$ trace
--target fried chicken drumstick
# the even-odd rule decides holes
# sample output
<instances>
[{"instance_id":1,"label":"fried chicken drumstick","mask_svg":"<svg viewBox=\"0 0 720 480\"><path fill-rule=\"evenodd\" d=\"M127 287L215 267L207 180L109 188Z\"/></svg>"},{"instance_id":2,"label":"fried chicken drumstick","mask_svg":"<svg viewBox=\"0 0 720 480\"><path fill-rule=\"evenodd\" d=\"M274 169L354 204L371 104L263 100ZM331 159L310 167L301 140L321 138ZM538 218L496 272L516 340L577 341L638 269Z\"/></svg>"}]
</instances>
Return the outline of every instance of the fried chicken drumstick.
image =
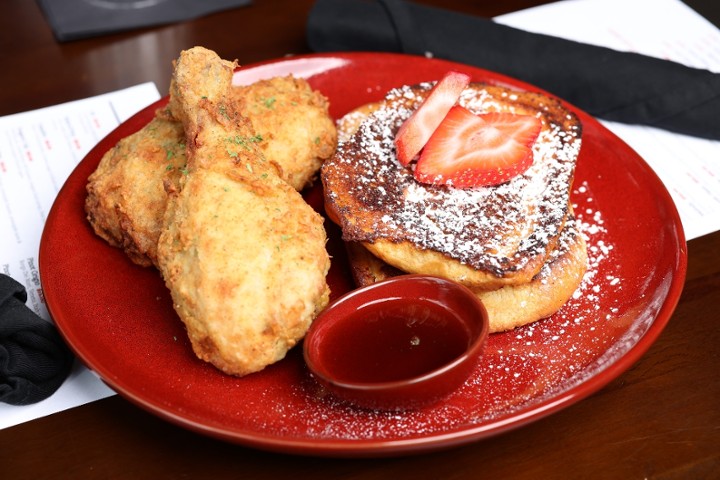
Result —
<instances>
[{"instance_id":1,"label":"fried chicken drumstick","mask_svg":"<svg viewBox=\"0 0 720 480\"><path fill-rule=\"evenodd\" d=\"M177 191L170 195L158 248L158 266L172 295L176 310L187 329L194 350L198 357L233 375L243 375L257 371L281 359L303 336L315 316L328 303L329 289L325 279L331 261L325 249L326 237L322 217L307 204L299 193L279 176L280 171L274 163L265 158L257 144L259 140L250 122L226 101L234 65L221 60L211 51L197 47L182 53L176 64L171 86L170 111L183 122L187 148L187 175L182 177Z\"/></svg>"},{"instance_id":2,"label":"fried chicken drumstick","mask_svg":"<svg viewBox=\"0 0 720 480\"><path fill-rule=\"evenodd\" d=\"M112 245L123 249L132 261L145 267L157 264L157 246L167 201L167 191L174 191L185 170L186 164L183 124L173 116L170 108L160 108L150 123L136 133L122 140L103 157L96 171L90 176L87 187L86 211L88 218L96 233ZM321 93L314 91L304 79L285 76L261 80L246 86L234 86L222 91L227 105L232 105L239 114L249 119L256 133L257 145L267 159L276 164L282 178L299 191L310 184L316 176L322 162L334 152L337 141L337 130L328 112L328 101Z\"/></svg>"},{"instance_id":3,"label":"fried chicken drumstick","mask_svg":"<svg viewBox=\"0 0 720 480\"><path fill-rule=\"evenodd\" d=\"M325 278L330 265L322 217L307 204L298 191L315 178L322 159L332 154L337 141L335 124L329 116L327 100L302 80L286 77L260 81L247 87L233 87L232 81L236 63L222 60L212 51L197 46L182 53L175 63L169 101L142 130L120 141L103 159L88 180L86 206L87 217L97 234L114 246L122 247L134 263L157 266L170 291L177 314L184 323L195 354L227 374L240 376L255 372L283 358L304 335L315 316L328 303L329 291Z\"/></svg>"}]
</instances>

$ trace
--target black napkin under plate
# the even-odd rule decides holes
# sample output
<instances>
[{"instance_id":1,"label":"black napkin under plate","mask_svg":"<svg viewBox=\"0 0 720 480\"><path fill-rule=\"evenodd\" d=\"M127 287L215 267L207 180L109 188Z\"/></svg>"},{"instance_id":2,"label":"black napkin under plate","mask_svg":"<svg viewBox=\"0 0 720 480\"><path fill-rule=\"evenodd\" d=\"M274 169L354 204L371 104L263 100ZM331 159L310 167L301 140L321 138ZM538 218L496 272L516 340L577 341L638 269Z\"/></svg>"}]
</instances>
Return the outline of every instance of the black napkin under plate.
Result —
<instances>
[{"instance_id":1,"label":"black napkin under plate","mask_svg":"<svg viewBox=\"0 0 720 480\"><path fill-rule=\"evenodd\" d=\"M530 32L498 24L488 19L397 0L318 0L311 11L307 23L307 38L310 48L317 52L340 51L382 51L426 55L472 65L526 81L550 92L593 115L607 120L652 126L680 133L711 139L720 139L720 74L638 54L624 52Z\"/></svg>"},{"instance_id":2,"label":"black napkin under plate","mask_svg":"<svg viewBox=\"0 0 720 480\"><path fill-rule=\"evenodd\" d=\"M73 363L74 357L61 338L54 325L42 319L26 306L27 294L23 286L8 276L0 274L0 401L14 405L26 405L40 401L52 395L60 386L68 375Z\"/></svg>"},{"instance_id":3,"label":"black napkin under plate","mask_svg":"<svg viewBox=\"0 0 720 480\"><path fill-rule=\"evenodd\" d=\"M220 11L250 4L252 0L37 0L49 22L58 41L63 42L126 30L160 25L187 20Z\"/></svg>"}]
</instances>

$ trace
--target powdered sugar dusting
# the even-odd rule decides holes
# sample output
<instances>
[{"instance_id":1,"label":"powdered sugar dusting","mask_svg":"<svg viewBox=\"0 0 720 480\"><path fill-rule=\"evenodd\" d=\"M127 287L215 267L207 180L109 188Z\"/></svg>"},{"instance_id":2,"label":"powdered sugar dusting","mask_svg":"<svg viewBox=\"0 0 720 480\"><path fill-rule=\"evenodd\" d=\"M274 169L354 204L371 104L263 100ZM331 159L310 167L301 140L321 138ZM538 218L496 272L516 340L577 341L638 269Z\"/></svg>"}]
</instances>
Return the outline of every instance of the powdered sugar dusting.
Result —
<instances>
[{"instance_id":1,"label":"powdered sugar dusting","mask_svg":"<svg viewBox=\"0 0 720 480\"><path fill-rule=\"evenodd\" d=\"M383 440L390 441L451 433L483 426L503 419L563 393L595 374L611 359L609 346L617 340L617 309L610 300L623 285L622 279L613 272L613 244L608 240L602 212L591 207L593 200L591 189L583 182L575 189L573 206L577 216L577 226L589 246L589 268L577 293L561 310L548 319L508 332L491 336L485 353L471 378L457 391L438 405L410 411L393 412L358 409L334 398L319 385L306 370L302 374L302 381L293 385L295 404L275 404L273 392L268 392L260 401L265 409L275 409L285 434L320 440L348 441ZM269 423L262 428L277 429L277 425ZM265 411L263 421L268 422L268 415Z\"/></svg>"},{"instance_id":2,"label":"powdered sugar dusting","mask_svg":"<svg viewBox=\"0 0 720 480\"><path fill-rule=\"evenodd\" d=\"M589 184L582 180L574 188L570 205L574 211L576 227L588 245L588 269L575 295L552 317L509 332L491 335L485 352L471 378L457 391L438 405L410 411L386 412L359 409L335 399L318 385L307 371L300 372L301 381L292 383L292 404L280 403L274 399L283 397L268 390L259 401L264 413L258 415L263 429L282 432L286 435L319 441L355 442L371 440L392 442L484 428L501 424L518 412L528 412L533 406L556 400L561 395L595 375L634 344L647 326L633 323L634 312L625 310L621 294L625 285L616 256L616 248L606 227L606 218ZM421 203L432 191L407 188L407 203ZM433 221L440 213L430 211L427 215L427 228L435 228ZM488 192L472 192L478 202Z\"/></svg>"},{"instance_id":3,"label":"powdered sugar dusting","mask_svg":"<svg viewBox=\"0 0 720 480\"><path fill-rule=\"evenodd\" d=\"M241 421L253 431L266 432L273 436L313 443L320 448L326 443L362 447L365 442L383 442L381 448L415 439L442 438L459 432L482 431L514 422L517 415L527 416L559 401L565 393L596 375L632 347L647 326L647 322L636 322L635 313L621 297L626 284L618 259L618 248L611 239L618 238L608 229L606 216L589 183L581 181L574 187L571 205L577 218L576 225L588 244L589 263L587 272L576 294L553 317L504 333L491 335L484 354L471 377L464 385L438 405L410 411L388 412L359 409L335 399L314 380L299 358L284 364L285 370L275 371L272 382L263 382L262 372L251 379L257 382L256 393L243 397L252 399L253 405L243 404ZM289 355L300 355L296 350Z\"/></svg>"},{"instance_id":4,"label":"powdered sugar dusting","mask_svg":"<svg viewBox=\"0 0 720 480\"><path fill-rule=\"evenodd\" d=\"M574 191L574 206L579 230L588 244L588 269L581 284L569 302L550 318L494 337L493 347L483 359L482 368L491 373L493 387L485 392L496 401L481 417L483 422L492 421L499 415L505 416L558 395L585 381L602 370L612 356L622 355L638 339L633 332L620 334L629 338L618 345L618 335L626 325L618 323L619 303L614 301L623 287L622 278L616 273L612 258L614 245L608 241L602 212L591 207L593 200L588 184L584 182ZM471 382L468 392L477 390L481 385ZM513 406L507 403L507 391L512 392ZM482 387L487 388L488 380L483 378ZM614 343L616 348L609 348Z\"/></svg>"},{"instance_id":5,"label":"powdered sugar dusting","mask_svg":"<svg viewBox=\"0 0 720 480\"><path fill-rule=\"evenodd\" d=\"M511 110L540 116L544 126L533 148L534 162L527 172L500 186L485 188L458 189L450 187L421 184L414 179L412 169L401 166L394 157L394 133L419 105L431 84L423 84L420 88L404 87L393 90L388 94L385 106L376 111L361 126L353 138L341 144L335 157L323 167L323 176L327 191L338 201L334 186L344 190L361 205L359 218L351 218L343 230L345 240L373 241L380 238L409 241L418 247L442 253L476 269L490 271L500 276L508 272L521 269L536 256L544 257L551 242L558 236L566 215L575 160L580 148L580 125L565 117L565 111L555 104L552 108L527 104L511 105L503 97L508 92L479 87L467 88L458 102L474 113Z\"/></svg>"}]
</instances>

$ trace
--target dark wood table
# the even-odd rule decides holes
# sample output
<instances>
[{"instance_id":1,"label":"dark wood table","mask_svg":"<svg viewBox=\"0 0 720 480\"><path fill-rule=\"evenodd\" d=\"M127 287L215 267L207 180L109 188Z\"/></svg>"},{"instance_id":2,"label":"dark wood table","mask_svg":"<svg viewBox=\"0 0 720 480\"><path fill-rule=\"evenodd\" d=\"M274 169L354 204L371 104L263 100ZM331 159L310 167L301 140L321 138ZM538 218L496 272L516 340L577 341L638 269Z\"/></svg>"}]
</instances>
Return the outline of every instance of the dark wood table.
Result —
<instances>
[{"instance_id":1,"label":"dark wood table","mask_svg":"<svg viewBox=\"0 0 720 480\"><path fill-rule=\"evenodd\" d=\"M720 258L720 231L688 242L689 262L684 292L668 326L650 350L629 370L599 392L573 406L520 429L462 447L412 457L345 460L275 454L226 443L176 427L116 396L0 431L0 476L5 479L78 478L503 478L703 479L720 478ZM305 22L312 0L255 0L253 5L187 22L61 44L56 42L38 5L32 0L3 0L0 15L0 116L99 94L152 80L162 93L168 90L171 62L182 49L201 44L216 51L224 58L237 58L245 64L308 51L304 34ZM546 2L536 0L492 1L420 1L479 15L491 16ZM691 0L691 4L710 19L719 19L715 0Z\"/></svg>"}]
</instances>

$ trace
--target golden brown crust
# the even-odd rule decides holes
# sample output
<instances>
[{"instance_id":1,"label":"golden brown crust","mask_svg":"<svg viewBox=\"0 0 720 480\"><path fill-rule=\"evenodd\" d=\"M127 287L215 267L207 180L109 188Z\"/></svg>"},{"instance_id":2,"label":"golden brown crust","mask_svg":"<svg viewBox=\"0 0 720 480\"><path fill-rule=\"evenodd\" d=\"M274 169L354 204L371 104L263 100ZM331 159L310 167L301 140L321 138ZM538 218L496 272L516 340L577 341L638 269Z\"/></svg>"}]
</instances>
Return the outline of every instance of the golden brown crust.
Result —
<instances>
[{"instance_id":1,"label":"golden brown crust","mask_svg":"<svg viewBox=\"0 0 720 480\"><path fill-rule=\"evenodd\" d=\"M575 219L570 219L561 236L557 248L537 275L527 283L519 285L510 285L492 290L472 289L483 302L489 315L491 332L507 331L551 316L569 300L580 285L587 268L587 253L585 241L578 231ZM378 259L359 243L347 243L347 249L354 281L359 286L367 285L406 273Z\"/></svg>"},{"instance_id":2,"label":"golden brown crust","mask_svg":"<svg viewBox=\"0 0 720 480\"><path fill-rule=\"evenodd\" d=\"M186 163L183 125L173 120L169 120L162 109L151 122L138 132L123 139L103 156L97 168L88 179L85 208L88 220L97 234L112 245L123 249L132 261L140 265L149 266L156 262L156 248L166 204L166 189L173 189L178 182Z\"/></svg>"},{"instance_id":3,"label":"golden brown crust","mask_svg":"<svg viewBox=\"0 0 720 480\"><path fill-rule=\"evenodd\" d=\"M294 190L278 179L240 177L212 170L201 169L189 174L183 188L173 199L168 210L168 229L161 237L159 247L160 268L171 292L176 310L185 324L196 355L228 374L243 375L259 370L283 357L304 335L312 320L328 302L329 290L325 280L330 261L324 249L326 239L321 218L313 212Z\"/></svg>"},{"instance_id":4,"label":"golden brown crust","mask_svg":"<svg viewBox=\"0 0 720 480\"><path fill-rule=\"evenodd\" d=\"M263 140L258 144L266 157L281 166L281 177L297 190L301 190L312 182L324 160L334 153L337 142L337 129L328 112L329 104L327 100L320 92L314 91L304 79L285 76L258 81L248 86L232 88L232 101L242 116L249 118L255 131Z\"/></svg>"},{"instance_id":5,"label":"golden brown crust","mask_svg":"<svg viewBox=\"0 0 720 480\"><path fill-rule=\"evenodd\" d=\"M385 100L361 106L338 120L341 148L322 169L327 215L343 229L353 278L358 287L408 272L432 274L455 280L470 287L484 303L489 313L492 333L509 330L550 316L570 299L581 283L587 267L586 245L570 212L569 197L581 128L578 120L557 102L539 94L516 92L499 87L473 84L460 101L475 112L501 110L540 116L543 122L543 132L536 147L534 169L527 173L540 182L524 179L513 180L517 185L492 188L476 197L459 195L455 201L482 202L485 208L468 210L446 203L447 188L425 187L414 182L411 171L399 167L392 153L392 134L422 99L427 87L405 87L389 94ZM477 263L453 256L448 249L430 247L407 233L415 228L413 223L425 217L428 209L437 209L441 215L431 216L435 234L449 228L442 214L477 215L480 223L489 217L496 220L473 232L466 240L468 248L485 249L487 258L495 256L495 262ZM407 198L422 198L427 202L391 229L378 234L396 210L406 209ZM523 250L523 243L531 242L536 241L535 248Z\"/></svg>"},{"instance_id":6,"label":"golden brown crust","mask_svg":"<svg viewBox=\"0 0 720 480\"><path fill-rule=\"evenodd\" d=\"M230 375L253 373L278 360L303 337L312 320L329 301L329 288L325 279L331 262L325 249L326 237L322 218L280 174L290 172L299 188L317 171L319 158L335 147L335 129L328 116L326 99L310 90L306 83L288 78L265 82L258 86L264 93L270 84L276 96L288 89L272 115L259 115L270 132L264 140L236 107L231 85L235 63L222 60L212 51L198 47L183 52L175 65L169 105L139 132L124 139L102 159L98 168L88 179L86 206L87 216L96 233L113 245L123 248L132 260L142 265L157 265L172 295L175 309L185 325L195 354ZM282 142L294 142L285 160L266 158L270 150L283 151ZM310 117L304 139L294 131L300 120ZM244 95L253 95L252 85L242 90ZM290 110L290 104L301 106L297 111ZM277 115L284 116L287 122L281 123Z\"/></svg>"},{"instance_id":7,"label":"golden brown crust","mask_svg":"<svg viewBox=\"0 0 720 480\"><path fill-rule=\"evenodd\" d=\"M565 229L563 233L571 233L561 241L566 243L559 251L554 253L538 274L530 282L520 285L511 285L488 291L477 290L476 293L482 301L491 316L491 333L509 330L549 317L559 310L573 295L580 286L587 268L587 253L585 241L573 226Z\"/></svg>"},{"instance_id":8,"label":"golden brown crust","mask_svg":"<svg viewBox=\"0 0 720 480\"><path fill-rule=\"evenodd\" d=\"M328 111L328 100L318 92L312 90L307 81L289 76L259 81L247 86L229 88L230 94L209 82L203 95L179 88L174 79L168 107L158 110L154 119L138 132L120 141L117 146L106 153L95 172L89 178L86 205L87 216L96 233L112 245L123 249L132 261L143 266L157 265L157 244L167 203L167 192L175 190L185 168L185 134L182 123L172 114L183 116L180 100L184 96L186 102L202 102L210 98L248 118L255 132L252 140L285 180L299 191L316 177L322 161L334 152L337 140L337 131ZM202 73L227 82L235 63L224 61ZM189 55L200 55L195 51L190 51Z\"/></svg>"},{"instance_id":9,"label":"golden brown crust","mask_svg":"<svg viewBox=\"0 0 720 480\"><path fill-rule=\"evenodd\" d=\"M378 239L371 242L360 242L376 256L386 262L401 270L412 273L422 273L440 276L466 285L472 288L494 289L507 285L517 285L527 283L537 274L544 263L547 252L551 251L556 241L554 238L542 255L534 255L525 261L521 269L509 269L500 275L497 270L489 271L474 269L443 253L427 249L418 249L416 245L408 241L397 242L382 239Z\"/></svg>"},{"instance_id":10,"label":"golden brown crust","mask_svg":"<svg viewBox=\"0 0 720 480\"><path fill-rule=\"evenodd\" d=\"M581 127L578 119L557 101L536 93L519 92L496 86L473 84L463 93L459 103L474 112L507 111L538 116L544 125L534 148L534 163L526 173L500 186L472 189L459 189L421 184L413 178L411 168L400 166L394 155L393 140L395 131L425 97L431 84L393 89L381 103L363 106L339 122L343 142L334 156L324 164L321 172L325 193L326 209L331 219L339 224L346 241L360 242L386 262L404 271L442 275L476 288L489 288L526 283L536 275L554 248L568 213L569 196L580 140Z\"/></svg>"},{"instance_id":11,"label":"golden brown crust","mask_svg":"<svg viewBox=\"0 0 720 480\"><path fill-rule=\"evenodd\" d=\"M338 138L338 142L348 142L360 127L361 124L374 112L383 106L383 102L374 102L372 103L364 104L349 112L342 117L337 122Z\"/></svg>"},{"instance_id":12,"label":"golden brown crust","mask_svg":"<svg viewBox=\"0 0 720 480\"><path fill-rule=\"evenodd\" d=\"M228 374L243 375L258 371L279 360L302 338L317 314L329 301L329 289L325 279L331 262L325 249L326 237L322 219L287 182L280 178L274 164L262 156L252 124L223 100L229 88L232 74L207 76L203 73L227 68L212 51L193 49L192 56L183 51L176 64L173 81L177 92L181 92L175 105L187 136L188 171L178 190L170 196L158 247L158 266L171 293L176 311L185 325L196 355ZM198 92L218 92L206 97Z\"/></svg>"}]
</instances>

